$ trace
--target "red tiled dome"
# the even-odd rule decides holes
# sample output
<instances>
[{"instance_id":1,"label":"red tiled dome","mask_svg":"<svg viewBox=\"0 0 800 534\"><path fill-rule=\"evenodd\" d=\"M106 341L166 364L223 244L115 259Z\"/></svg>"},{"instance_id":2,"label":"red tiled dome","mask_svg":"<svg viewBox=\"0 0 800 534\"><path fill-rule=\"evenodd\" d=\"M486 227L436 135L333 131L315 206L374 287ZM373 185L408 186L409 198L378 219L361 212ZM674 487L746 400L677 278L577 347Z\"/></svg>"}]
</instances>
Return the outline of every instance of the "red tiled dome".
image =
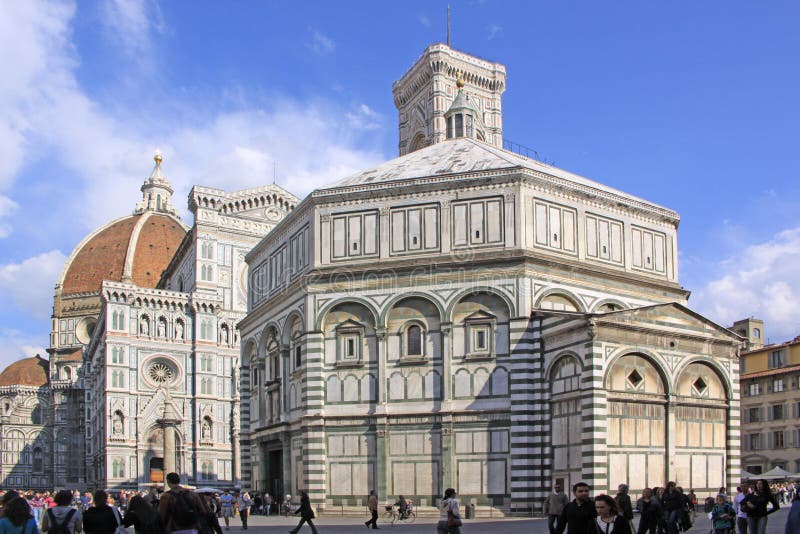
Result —
<instances>
[{"instance_id":1,"label":"red tiled dome","mask_svg":"<svg viewBox=\"0 0 800 534\"><path fill-rule=\"evenodd\" d=\"M91 292L98 291L103 280L118 281L126 279L142 287L155 288L162 272L168 265L186 233L186 229L177 218L162 213L144 212L113 221L90 236L78 246L65 266L60 283L62 295Z\"/></svg>"},{"instance_id":2,"label":"red tiled dome","mask_svg":"<svg viewBox=\"0 0 800 534\"><path fill-rule=\"evenodd\" d=\"M0 373L0 386L10 386L19 385L35 387L41 387L49 385L49 361L37 355L36 356L20 360L13 363Z\"/></svg>"}]
</instances>

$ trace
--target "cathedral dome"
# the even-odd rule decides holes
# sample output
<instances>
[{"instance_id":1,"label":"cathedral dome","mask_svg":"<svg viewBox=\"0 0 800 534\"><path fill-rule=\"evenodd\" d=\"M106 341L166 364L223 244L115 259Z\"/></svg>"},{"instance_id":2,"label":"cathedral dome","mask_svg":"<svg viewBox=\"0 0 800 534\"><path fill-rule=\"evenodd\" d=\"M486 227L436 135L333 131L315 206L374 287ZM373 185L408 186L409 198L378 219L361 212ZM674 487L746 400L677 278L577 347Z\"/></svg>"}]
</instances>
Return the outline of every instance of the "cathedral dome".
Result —
<instances>
[{"instance_id":1,"label":"cathedral dome","mask_svg":"<svg viewBox=\"0 0 800 534\"><path fill-rule=\"evenodd\" d=\"M175 216L149 211L117 219L102 227L89 236L74 250L63 271L60 286L63 295L98 291L103 280L131 282L142 287L154 288L186 234L185 226Z\"/></svg>"},{"instance_id":2,"label":"cathedral dome","mask_svg":"<svg viewBox=\"0 0 800 534\"><path fill-rule=\"evenodd\" d=\"M13 386L17 385L35 387L41 387L49 385L49 361L37 355L36 356L20 360L13 363L0 373L0 386Z\"/></svg>"},{"instance_id":3,"label":"cathedral dome","mask_svg":"<svg viewBox=\"0 0 800 534\"><path fill-rule=\"evenodd\" d=\"M168 265L185 236L188 229L180 220L171 205L172 188L161 170L162 156L157 152L155 158L155 166L150 176L141 187L143 197L133 215L120 218L105 225L86 237L75 249L65 264L58 286L62 296L98 292L103 281L130 282L142 287L155 288L163 271Z\"/></svg>"}]
</instances>

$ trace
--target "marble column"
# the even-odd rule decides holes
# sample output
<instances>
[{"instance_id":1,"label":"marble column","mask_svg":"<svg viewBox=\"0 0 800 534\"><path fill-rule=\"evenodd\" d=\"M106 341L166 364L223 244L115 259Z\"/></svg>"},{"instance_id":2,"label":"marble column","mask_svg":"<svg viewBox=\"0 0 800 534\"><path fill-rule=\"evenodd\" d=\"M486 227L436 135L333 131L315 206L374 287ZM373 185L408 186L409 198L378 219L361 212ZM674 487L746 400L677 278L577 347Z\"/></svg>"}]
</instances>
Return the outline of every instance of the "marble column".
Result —
<instances>
[{"instance_id":1,"label":"marble column","mask_svg":"<svg viewBox=\"0 0 800 534\"><path fill-rule=\"evenodd\" d=\"M175 431L174 426L170 423L164 423L164 465L165 475L176 471L176 448Z\"/></svg>"}]
</instances>

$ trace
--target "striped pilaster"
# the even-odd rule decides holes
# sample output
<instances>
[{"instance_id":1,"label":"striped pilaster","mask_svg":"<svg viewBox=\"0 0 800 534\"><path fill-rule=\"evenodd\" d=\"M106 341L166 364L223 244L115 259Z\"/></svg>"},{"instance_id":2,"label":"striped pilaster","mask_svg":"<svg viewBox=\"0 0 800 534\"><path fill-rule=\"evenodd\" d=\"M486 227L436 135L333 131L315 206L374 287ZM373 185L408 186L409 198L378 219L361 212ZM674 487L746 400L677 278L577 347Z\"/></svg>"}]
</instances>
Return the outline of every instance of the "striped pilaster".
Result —
<instances>
[{"instance_id":1,"label":"striped pilaster","mask_svg":"<svg viewBox=\"0 0 800 534\"><path fill-rule=\"evenodd\" d=\"M325 501L327 494L327 467L325 438L326 434L323 419L319 417L309 421L302 428L303 450L303 478L305 489L315 507L324 508Z\"/></svg>"},{"instance_id":2,"label":"striped pilaster","mask_svg":"<svg viewBox=\"0 0 800 534\"><path fill-rule=\"evenodd\" d=\"M608 406L607 393L604 387L604 361L601 344L596 346L591 340L584 344L584 372L582 378L582 390L591 392L582 396L581 408L582 416L582 441L581 445L582 455L582 464L581 468L583 481L590 485L594 494L609 492L608 483L607 426Z\"/></svg>"},{"instance_id":3,"label":"striped pilaster","mask_svg":"<svg viewBox=\"0 0 800 534\"><path fill-rule=\"evenodd\" d=\"M306 340L306 360L303 395L305 420L302 429L303 450L302 463L304 488L308 493L312 502L317 507L323 508L327 494L327 467L325 433L323 414L325 399L324 355L324 337L322 332L316 331L307 333Z\"/></svg>"},{"instance_id":4,"label":"striped pilaster","mask_svg":"<svg viewBox=\"0 0 800 534\"><path fill-rule=\"evenodd\" d=\"M531 319L513 319L510 324L510 336L512 359L510 381L511 411L511 440L510 452L512 469L511 474L511 508L514 513L531 513L547 484L543 471L550 461L544 459L550 455L545 453L548 444L549 425L547 425L546 385L543 376L543 359L541 355L541 319Z\"/></svg>"},{"instance_id":5,"label":"striped pilaster","mask_svg":"<svg viewBox=\"0 0 800 534\"><path fill-rule=\"evenodd\" d=\"M726 484L731 494L733 489L740 483L741 463L742 448L741 445L741 413L740 380L738 362L731 360L731 369L730 373L731 383L731 392L728 409L727 440L727 447Z\"/></svg>"},{"instance_id":6,"label":"striped pilaster","mask_svg":"<svg viewBox=\"0 0 800 534\"><path fill-rule=\"evenodd\" d=\"M250 418L251 414L250 409L250 377L249 358L242 356L241 360L239 389L244 393L244 399L237 400L240 420L239 424L240 456L239 476L241 477L241 486L247 488L254 488L254 481L257 480L256 475L253 471L253 457L252 442L250 436ZM234 408L233 416L237 415ZM236 425L235 421L232 425Z\"/></svg>"}]
</instances>

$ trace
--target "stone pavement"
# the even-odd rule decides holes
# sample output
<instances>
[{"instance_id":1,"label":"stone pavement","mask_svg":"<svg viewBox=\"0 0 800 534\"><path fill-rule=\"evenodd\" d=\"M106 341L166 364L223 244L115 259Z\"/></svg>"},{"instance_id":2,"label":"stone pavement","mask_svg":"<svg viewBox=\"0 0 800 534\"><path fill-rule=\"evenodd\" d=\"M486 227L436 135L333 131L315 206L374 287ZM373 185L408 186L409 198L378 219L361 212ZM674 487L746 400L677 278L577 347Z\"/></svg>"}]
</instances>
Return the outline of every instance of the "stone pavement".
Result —
<instances>
[{"instance_id":1,"label":"stone pavement","mask_svg":"<svg viewBox=\"0 0 800 534\"><path fill-rule=\"evenodd\" d=\"M499 520L480 519L465 521L461 534L494 534L507 533L548 534L547 521L543 519L505 519ZM347 517L324 517L314 520L320 534L337 533L337 534L367 532L362 522L367 520L366 516L362 519ZM300 518L251 516L249 534L264 534L285 533L296 525ZM431 518L420 518L413 524L399 524L394 526L378 522L382 530L386 530L400 534L436 533L436 522ZM766 534L784 534L786 518L789 510L788 505L770 516ZM708 534L710 530L710 522L705 514L697 514L695 525L687 534ZM231 521L230 534L242 534L241 524L237 517ZM308 526L301 528L300 534L312 532Z\"/></svg>"}]
</instances>

